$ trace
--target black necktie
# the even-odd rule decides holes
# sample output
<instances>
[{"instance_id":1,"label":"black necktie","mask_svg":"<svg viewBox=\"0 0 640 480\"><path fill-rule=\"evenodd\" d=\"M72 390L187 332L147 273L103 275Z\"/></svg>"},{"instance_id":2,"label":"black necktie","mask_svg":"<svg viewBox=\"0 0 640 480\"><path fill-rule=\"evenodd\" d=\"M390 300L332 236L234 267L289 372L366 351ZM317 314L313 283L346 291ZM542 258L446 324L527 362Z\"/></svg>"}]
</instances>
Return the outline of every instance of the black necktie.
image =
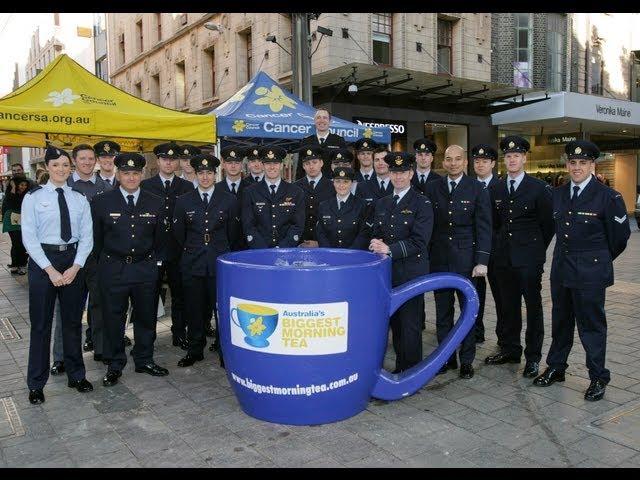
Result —
<instances>
[{"instance_id":1,"label":"black necktie","mask_svg":"<svg viewBox=\"0 0 640 480\"><path fill-rule=\"evenodd\" d=\"M486 181L482 181L480 182L483 186L483 188L486 188L487 186Z\"/></svg>"},{"instance_id":2,"label":"black necktie","mask_svg":"<svg viewBox=\"0 0 640 480\"><path fill-rule=\"evenodd\" d=\"M311 186L312 190L315 189L315 180L311 180L310 182L309 180L309 185Z\"/></svg>"},{"instance_id":3,"label":"black necktie","mask_svg":"<svg viewBox=\"0 0 640 480\"><path fill-rule=\"evenodd\" d=\"M165 180L165 191L168 191L169 190L171 185L171 181L169 180Z\"/></svg>"},{"instance_id":4,"label":"black necktie","mask_svg":"<svg viewBox=\"0 0 640 480\"><path fill-rule=\"evenodd\" d=\"M366 181L368 181L370 176L369 174L365 174L364 177Z\"/></svg>"},{"instance_id":5,"label":"black necktie","mask_svg":"<svg viewBox=\"0 0 640 480\"><path fill-rule=\"evenodd\" d=\"M393 196L394 203L397 204L400 197L399 198L399 194L398 196L397 194Z\"/></svg>"},{"instance_id":6,"label":"black necktie","mask_svg":"<svg viewBox=\"0 0 640 480\"><path fill-rule=\"evenodd\" d=\"M511 179L513 180L510 180L510 191L509 189L510 195L513 195L515 191L514 184L515 186L515 180Z\"/></svg>"},{"instance_id":7,"label":"black necktie","mask_svg":"<svg viewBox=\"0 0 640 480\"><path fill-rule=\"evenodd\" d=\"M133 210L135 206L134 201L134 195L127 195L128 205L128 207L132 210Z\"/></svg>"},{"instance_id":8,"label":"black necktie","mask_svg":"<svg viewBox=\"0 0 640 480\"><path fill-rule=\"evenodd\" d=\"M324 145L326 139L325 138L321 138L320 141L320 145Z\"/></svg>"},{"instance_id":9,"label":"black necktie","mask_svg":"<svg viewBox=\"0 0 640 480\"><path fill-rule=\"evenodd\" d=\"M276 185L272 184L273 185L270 185L271 192L271 196L272 198L275 197L276 191Z\"/></svg>"},{"instance_id":10,"label":"black necktie","mask_svg":"<svg viewBox=\"0 0 640 480\"><path fill-rule=\"evenodd\" d=\"M576 185L576 186L573 187L573 194L571 198L572 201L574 201L577 199L580 189L580 187Z\"/></svg>"},{"instance_id":11,"label":"black necktie","mask_svg":"<svg viewBox=\"0 0 640 480\"><path fill-rule=\"evenodd\" d=\"M345 202L344 201L340 201L339 203L339 207L338 207L340 211L344 206Z\"/></svg>"},{"instance_id":12,"label":"black necktie","mask_svg":"<svg viewBox=\"0 0 640 480\"><path fill-rule=\"evenodd\" d=\"M452 195L456 187L456 182L454 181L450 181L451 188L450 192Z\"/></svg>"},{"instance_id":13,"label":"black necktie","mask_svg":"<svg viewBox=\"0 0 640 480\"><path fill-rule=\"evenodd\" d=\"M109 179L104 179L105 182L110 186L111 186L111 180Z\"/></svg>"},{"instance_id":14,"label":"black necktie","mask_svg":"<svg viewBox=\"0 0 640 480\"><path fill-rule=\"evenodd\" d=\"M61 238L66 242L70 241L72 234L71 230L70 217L68 207L66 200L64 196L64 192L63 188L55 188L58 193L58 201L60 213L61 225Z\"/></svg>"},{"instance_id":15,"label":"black necktie","mask_svg":"<svg viewBox=\"0 0 640 480\"><path fill-rule=\"evenodd\" d=\"M383 180L381 180L380 183L380 190L383 191L385 190L385 185Z\"/></svg>"},{"instance_id":16,"label":"black necktie","mask_svg":"<svg viewBox=\"0 0 640 480\"><path fill-rule=\"evenodd\" d=\"M425 181L425 176L426 175L422 174L420 176L420 184L423 185L424 185Z\"/></svg>"},{"instance_id":17,"label":"black necktie","mask_svg":"<svg viewBox=\"0 0 640 480\"><path fill-rule=\"evenodd\" d=\"M208 196L209 194L205 192L205 193L201 194L203 195L203 201L205 208L208 206Z\"/></svg>"},{"instance_id":18,"label":"black necktie","mask_svg":"<svg viewBox=\"0 0 640 480\"><path fill-rule=\"evenodd\" d=\"M237 193L236 188L236 183L234 182L232 183L231 184L231 192L235 195Z\"/></svg>"},{"instance_id":19,"label":"black necktie","mask_svg":"<svg viewBox=\"0 0 640 480\"><path fill-rule=\"evenodd\" d=\"M259 182L259 177L257 176L255 177L254 178L254 179L256 183Z\"/></svg>"}]
</instances>

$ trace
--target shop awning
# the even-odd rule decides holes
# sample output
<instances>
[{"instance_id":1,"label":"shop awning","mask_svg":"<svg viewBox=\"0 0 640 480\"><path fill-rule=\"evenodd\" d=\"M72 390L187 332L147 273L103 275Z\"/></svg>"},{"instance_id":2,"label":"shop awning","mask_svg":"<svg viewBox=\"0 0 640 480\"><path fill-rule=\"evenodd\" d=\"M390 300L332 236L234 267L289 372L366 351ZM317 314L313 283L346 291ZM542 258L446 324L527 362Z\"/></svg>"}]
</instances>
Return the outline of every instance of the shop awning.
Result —
<instances>
[{"instance_id":1,"label":"shop awning","mask_svg":"<svg viewBox=\"0 0 640 480\"><path fill-rule=\"evenodd\" d=\"M215 117L206 115L195 115L164 108L137 98L105 82L92 74L65 54L58 57L39 74L20 88L0 100L0 146L44 147L46 140L62 148L70 148L80 143L93 143L105 138L116 140L126 151L149 151L157 144L171 140L199 145L216 143Z\"/></svg>"},{"instance_id":2,"label":"shop awning","mask_svg":"<svg viewBox=\"0 0 640 480\"><path fill-rule=\"evenodd\" d=\"M369 104L393 108L407 108L475 115L486 115L546 100L544 93L539 99L525 99L524 95L543 90L483 81L460 78L452 76L391 67L358 63L353 63L312 75L315 103L345 102L365 105ZM353 94L349 92L349 85L357 86L357 93Z\"/></svg>"}]
</instances>

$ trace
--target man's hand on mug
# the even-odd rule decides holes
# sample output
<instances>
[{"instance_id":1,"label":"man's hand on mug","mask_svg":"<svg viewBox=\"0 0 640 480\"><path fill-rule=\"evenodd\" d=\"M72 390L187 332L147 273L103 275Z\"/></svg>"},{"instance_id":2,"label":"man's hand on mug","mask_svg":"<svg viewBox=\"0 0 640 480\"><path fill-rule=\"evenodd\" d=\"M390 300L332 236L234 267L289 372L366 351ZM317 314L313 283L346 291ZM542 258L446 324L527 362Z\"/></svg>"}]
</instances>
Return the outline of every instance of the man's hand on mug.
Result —
<instances>
[{"instance_id":1,"label":"man's hand on mug","mask_svg":"<svg viewBox=\"0 0 640 480\"><path fill-rule=\"evenodd\" d=\"M472 273L472 277L486 277L488 270L487 266L486 265L478 264L473 269Z\"/></svg>"},{"instance_id":2,"label":"man's hand on mug","mask_svg":"<svg viewBox=\"0 0 640 480\"><path fill-rule=\"evenodd\" d=\"M319 246L318 242L313 240L305 240L297 247L302 248L318 248Z\"/></svg>"},{"instance_id":3,"label":"man's hand on mug","mask_svg":"<svg viewBox=\"0 0 640 480\"><path fill-rule=\"evenodd\" d=\"M380 239L374 239L376 238L372 239L369 246L369 250L375 253L386 254L390 253L390 248Z\"/></svg>"}]
</instances>

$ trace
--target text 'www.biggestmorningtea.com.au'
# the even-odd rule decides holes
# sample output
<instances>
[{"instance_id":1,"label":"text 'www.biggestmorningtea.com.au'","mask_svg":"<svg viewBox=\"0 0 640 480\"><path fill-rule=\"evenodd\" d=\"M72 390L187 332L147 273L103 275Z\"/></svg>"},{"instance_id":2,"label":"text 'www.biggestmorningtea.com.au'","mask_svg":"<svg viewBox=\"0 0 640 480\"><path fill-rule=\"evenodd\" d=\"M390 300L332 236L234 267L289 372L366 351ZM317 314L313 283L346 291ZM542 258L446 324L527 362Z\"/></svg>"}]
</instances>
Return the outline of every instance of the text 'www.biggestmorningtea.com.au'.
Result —
<instances>
[{"instance_id":1,"label":"text 'www.biggestmorningtea.com.au'","mask_svg":"<svg viewBox=\"0 0 640 480\"><path fill-rule=\"evenodd\" d=\"M242 378L231 372L232 379L237 383L259 394L264 393L278 395L304 395L309 396L343 387L358 380L358 373L354 373L345 378L323 384L302 386L298 384L294 387L279 387L272 385L263 385L254 383L249 377Z\"/></svg>"}]
</instances>

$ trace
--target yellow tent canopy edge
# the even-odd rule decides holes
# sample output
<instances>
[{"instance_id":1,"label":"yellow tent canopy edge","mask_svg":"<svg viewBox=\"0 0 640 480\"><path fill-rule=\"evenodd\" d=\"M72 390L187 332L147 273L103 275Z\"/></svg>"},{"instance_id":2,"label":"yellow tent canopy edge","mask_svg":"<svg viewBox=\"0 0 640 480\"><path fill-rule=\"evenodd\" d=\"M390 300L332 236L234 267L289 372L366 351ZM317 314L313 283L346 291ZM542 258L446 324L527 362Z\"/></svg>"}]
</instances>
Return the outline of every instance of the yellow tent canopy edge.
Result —
<instances>
[{"instance_id":1,"label":"yellow tent canopy edge","mask_svg":"<svg viewBox=\"0 0 640 480\"><path fill-rule=\"evenodd\" d=\"M215 119L208 115L197 115L165 108L140 99L109 84L92 74L63 53L38 75L17 90L0 99L0 146L43 147L47 141L62 148L71 148L80 143L90 143L105 139L117 140L125 151L150 151L157 144L172 140L181 143L200 145L215 144Z\"/></svg>"}]
</instances>

